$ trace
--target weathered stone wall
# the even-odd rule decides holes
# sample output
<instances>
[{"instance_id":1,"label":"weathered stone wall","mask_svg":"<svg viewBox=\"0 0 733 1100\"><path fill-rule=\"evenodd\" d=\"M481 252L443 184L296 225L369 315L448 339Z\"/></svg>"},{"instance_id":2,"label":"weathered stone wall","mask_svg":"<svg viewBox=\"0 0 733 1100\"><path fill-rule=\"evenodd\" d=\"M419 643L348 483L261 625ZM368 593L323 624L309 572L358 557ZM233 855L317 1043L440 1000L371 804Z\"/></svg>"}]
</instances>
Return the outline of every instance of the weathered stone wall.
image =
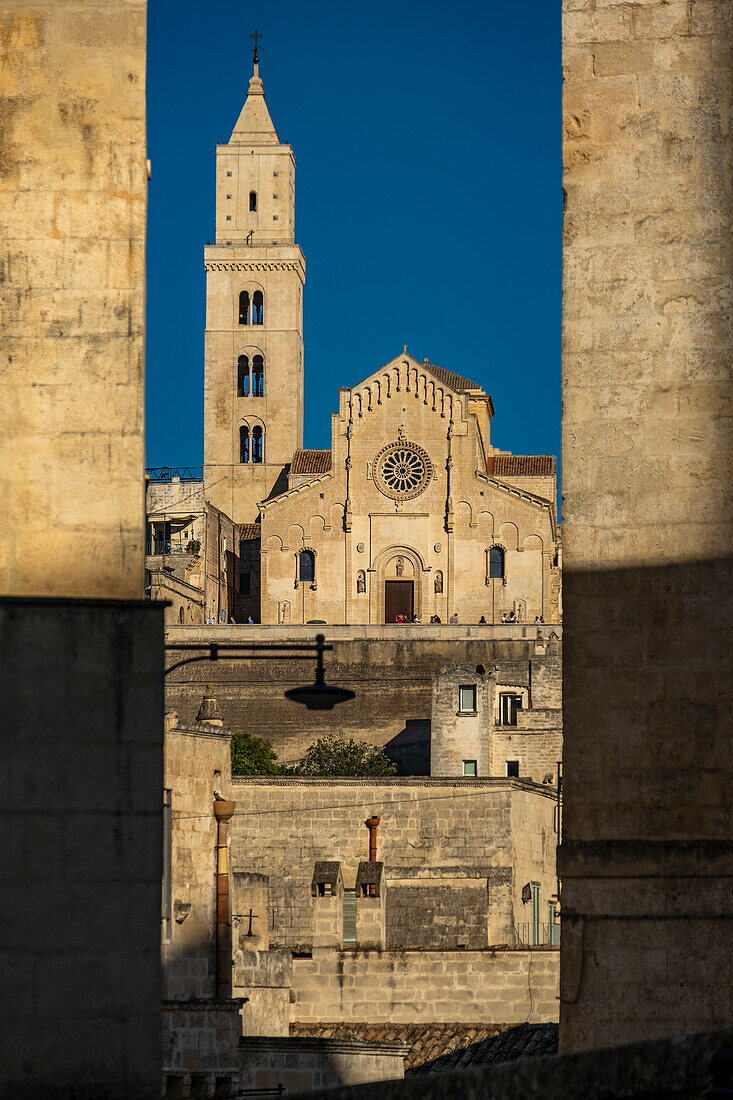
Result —
<instances>
[{"instance_id":1,"label":"weathered stone wall","mask_svg":"<svg viewBox=\"0 0 733 1100\"><path fill-rule=\"evenodd\" d=\"M340 861L345 889L354 889L359 862L368 857L367 818L378 815L377 856L384 864L387 911L386 943L388 947L450 947L513 943L515 925L529 921L520 893L526 881L540 881L543 903L556 894L554 817L555 799L550 789L512 780L432 779L418 780L276 779L235 777L232 786L237 807L231 826L231 857L233 870L269 874L270 943L274 946L310 949L314 942L314 910L330 903L336 907L334 930L338 939L341 898L312 898L311 887L315 860Z\"/></svg>"},{"instance_id":2,"label":"weathered stone wall","mask_svg":"<svg viewBox=\"0 0 733 1100\"><path fill-rule=\"evenodd\" d=\"M562 755L561 658L545 656L537 640L534 656L524 661L470 664L454 663L443 665L433 682L431 725L430 768L432 775L463 775L467 762L475 762L478 776L506 777L509 761L519 764L519 776L538 782L557 782L558 762ZM522 699L522 708L516 712L516 725L504 724L501 703L502 693L510 693ZM460 708L460 687L475 688L477 709L473 713Z\"/></svg>"},{"instance_id":3,"label":"weathered stone wall","mask_svg":"<svg viewBox=\"0 0 733 1100\"><path fill-rule=\"evenodd\" d=\"M184 724L194 720L206 682L211 682L226 726L269 738L282 761L298 760L317 737L332 734L351 736L384 746L402 774L428 774L433 680L445 662L492 666L499 661L512 665L519 682L526 682L531 656L534 705L558 706L559 685L558 642L550 643L544 656L536 655L536 627L421 626L407 627L326 627L327 641L333 640L334 650L325 657L327 680L355 690L356 698L328 712L309 712L284 698L286 688L313 682L314 662L284 659L193 664L167 677L167 704L179 713ZM167 631L168 641L212 641L313 642L318 627L224 626L215 629L173 628ZM543 664L553 653L550 670L545 674Z\"/></svg>"},{"instance_id":4,"label":"weathered stone wall","mask_svg":"<svg viewBox=\"0 0 733 1100\"><path fill-rule=\"evenodd\" d=\"M4 849L2 884L3 932L0 947L3 993L0 1010L0 1094L4 1096L98 1098L151 1100L160 1094L160 931L163 758L162 611L147 602L0 599L0 680L5 728L0 795Z\"/></svg>"},{"instance_id":5,"label":"weathered stone wall","mask_svg":"<svg viewBox=\"0 0 733 1100\"><path fill-rule=\"evenodd\" d=\"M289 1095L296 1091L330 1088L342 1084L356 1084L403 1078L405 1055L410 1048L397 1043L366 1043L297 1037L284 1039L267 1038L243 1038L240 1047L242 1067L239 1086L254 1089L275 1089L282 1084Z\"/></svg>"},{"instance_id":6,"label":"weathered stone wall","mask_svg":"<svg viewBox=\"0 0 733 1100\"><path fill-rule=\"evenodd\" d=\"M486 1023L549 1022L558 1018L559 951L549 948L529 950L441 951L434 950L337 952L331 949L314 949L312 959L293 959L293 1023L390 1023L471 1022L479 1018Z\"/></svg>"},{"instance_id":7,"label":"weathered stone wall","mask_svg":"<svg viewBox=\"0 0 733 1100\"><path fill-rule=\"evenodd\" d=\"M733 211L730 116L733 99L733 6L725 0L623 2L618 0L564 0L564 162L563 389L565 802L560 867L563 879L562 1051L708 1028L730 1019L733 966L730 893L732 796L731 674L723 655L731 651L730 370L733 341L730 252Z\"/></svg>"},{"instance_id":8,"label":"weathered stone wall","mask_svg":"<svg viewBox=\"0 0 733 1100\"><path fill-rule=\"evenodd\" d=\"M170 1001L194 998L214 998L216 993L215 935L216 931L216 857L217 827L213 809L215 792L227 799L230 789L230 737L219 728L202 723L190 728L179 728L174 714L166 717L165 752L165 788L170 792L171 812L171 866L170 919L163 923L162 953L165 997Z\"/></svg>"},{"instance_id":9,"label":"weathered stone wall","mask_svg":"<svg viewBox=\"0 0 733 1100\"><path fill-rule=\"evenodd\" d=\"M665 1041L644 1042L557 1057L524 1058L475 1070L459 1069L455 1071L413 1076L404 1081L376 1082L369 1088L369 1100L478 1100L499 1096L506 1100L604 1100L621 1097L637 1100L699 1100L711 1084L710 1059L719 1050L733 1050L733 1030L727 1028L716 1032L671 1038ZM318 1095L329 1100L363 1100L364 1089L336 1088Z\"/></svg>"},{"instance_id":10,"label":"weathered stone wall","mask_svg":"<svg viewBox=\"0 0 733 1100\"><path fill-rule=\"evenodd\" d=\"M145 127L145 60L146 6L144 0L66 0L50 5L29 5L23 0L9 0L3 7L0 30L3 83L1 102L0 221L4 228L4 248L0 263L3 323L2 346L3 399L0 405L0 592L19 595L141 598L143 589L144 493L143 413L146 174Z\"/></svg>"}]
</instances>

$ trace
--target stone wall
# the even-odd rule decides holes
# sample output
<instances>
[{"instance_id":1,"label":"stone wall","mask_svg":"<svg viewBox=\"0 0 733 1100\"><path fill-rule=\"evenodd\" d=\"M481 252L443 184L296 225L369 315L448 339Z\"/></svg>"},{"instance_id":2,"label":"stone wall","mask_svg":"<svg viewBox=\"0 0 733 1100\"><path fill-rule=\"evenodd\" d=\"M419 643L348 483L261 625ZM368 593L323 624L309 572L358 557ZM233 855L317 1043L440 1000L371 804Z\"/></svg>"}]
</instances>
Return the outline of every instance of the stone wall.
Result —
<instances>
[{"instance_id":1,"label":"stone wall","mask_svg":"<svg viewBox=\"0 0 733 1100\"><path fill-rule=\"evenodd\" d=\"M540 881L544 917L547 901L556 894L554 813L555 797L551 789L516 780L434 779L308 780L235 777L232 787L237 806L231 827L232 870L269 874L270 942L273 946L308 949L314 944L314 907L335 904L333 944L340 941L342 899L312 897L311 887L316 860L338 861L345 889L354 889L359 863L368 857L369 832L364 822L373 815L380 818L377 834L378 860L383 862L386 893L387 947L477 947L514 942L514 925L528 923L528 908L520 896L526 881Z\"/></svg>"},{"instance_id":2,"label":"stone wall","mask_svg":"<svg viewBox=\"0 0 733 1100\"><path fill-rule=\"evenodd\" d=\"M470 664L464 663L444 664L434 679L430 731L430 769L432 775L464 775L467 765L475 764L477 776L507 777L510 761L518 766L518 775L538 783L547 782L557 784L558 763L562 754L561 659L545 655L539 639L535 644L535 656L523 661ZM502 712L502 697L507 693L521 699L522 706L513 717L516 724L506 724L507 715ZM472 711L461 704L461 688L475 689L476 710Z\"/></svg>"},{"instance_id":3,"label":"stone wall","mask_svg":"<svg viewBox=\"0 0 733 1100\"><path fill-rule=\"evenodd\" d=\"M326 627L326 637L335 647L325 658L327 680L356 691L356 698L328 712L310 713L284 698L286 688L313 682L314 662L288 659L226 662L192 665L171 674L167 681L167 702L187 724L195 717L206 682L212 682L224 725L269 738L282 762L297 760L318 736L342 734L383 746L403 774L428 774L433 681L446 661L491 667L497 662L517 663L516 673L525 683L531 658L535 705L558 706L559 689L559 642L550 642L545 626L545 654L537 653L537 627L422 626ZM223 626L213 629L173 628L167 632L168 641L313 642L318 627ZM551 657L547 673L543 663Z\"/></svg>"},{"instance_id":4,"label":"stone wall","mask_svg":"<svg viewBox=\"0 0 733 1100\"><path fill-rule=\"evenodd\" d=\"M331 949L314 949L312 959L293 959L293 1023L387 1023L472 1022L479 1018L486 1023L548 1022L558 1019L559 952L551 948L526 950L440 951L433 950L336 952Z\"/></svg>"},{"instance_id":5,"label":"stone wall","mask_svg":"<svg viewBox=\"0 0 733 1100\"><path fill-rule=\"evenodd\" d=\"M5 233L1 258L3 400L0 406L0 592L19 595L141 598L143 590L144 514L144 449L143 426L146 175L145 96L146 3L142 0L65 0L49 5L30 5L23 0L9 0L3 5L0 39L3 79L0 120L3 135L0 168L0 219Z\"/></svg>"},{"instance_id":6,"label":"stone wall","mask_svg":"<svg viewBox=\"0 0 733 1100\"><path fill-rule=\"evenodd\" d=\"M297 1091L328 1088L342 1084L356 1084L403 1078L404 1058L410 1047L397 1043L369 1043L297 1037L280 1040L269 1038L244 1038L240 1045L242 1068L240 1083L242 1088L277 1090L278 1085L283 1085L288 1094Z\"/></svg>"},{"instance_id":7,"label":"stone wall","mask_svg":"<svg viewBox=\"0 0 733 1100\"><path fill-rule=\"evenodd\" d=\"M716 1032L673 1037L665 1041L641 1042L606 1049L556 1057L528 1057L475 1070L465 1069L411 1077L404 1081L376 1082L369 1089L369 1100L478 1100L497 1097L507 1100L615 1100L620 1097L636 1100L700 1100L711 1084L711 1058L718 1051L733 1051L733 1030L727 1028ZM330 1100L363 1100L365 1093L362 1089L336 1088L317 1095ZM721 1092L726 1086L716 1083Z\"/></svg>"},{"instance_id":8,"label":"stone wall","mask_svg":"<svg viewBox=\"0 0 733 1100\"><path fill-rule=\"evenodd\" d=\"M179 728L176 715L166 716L165 753L165 789L170 792L171 820L171 840L169 919L164 919L162 951L165 996L169 1001L216 997L215 939L216 925L216 891L215 887L217 828L213 807L215 791L226 798L230 790L230 736L215 726L199 723L190 728Z\"/></svg>"},{"instance_id":9,"label":"stone wall","mask_svg":"<svg viewBox=\"0 0 733 1100\"><path fill-rule=\"evenodd\" d=\"M0 1010L0 1093L4 1096L151 1100L160 1094L160 931L163 758L162 609L143 602L4 599L0 600L0 680L5 728L0 801L4 850L2 881L3 933L0 945L3 994Z\"/></svg>"},{"instance_id":10,"label":"stone wall","mask_svg":"<svg viewBox=\"0 0 733 1100\"><path fill-rule=\"evenodd\" d=\"M733 963L731 891L723 885L732 868L731 674L723 655L731 652L730 372L732 344L730 251L733 211L730 116L733 99L733 7L727 0L627 3L622 0L564 0L564 144L563 389L565 802L560 867L563 878L563 950L561 1051L707 1028L731 1019Z\"/></svg>"}]
</instances>

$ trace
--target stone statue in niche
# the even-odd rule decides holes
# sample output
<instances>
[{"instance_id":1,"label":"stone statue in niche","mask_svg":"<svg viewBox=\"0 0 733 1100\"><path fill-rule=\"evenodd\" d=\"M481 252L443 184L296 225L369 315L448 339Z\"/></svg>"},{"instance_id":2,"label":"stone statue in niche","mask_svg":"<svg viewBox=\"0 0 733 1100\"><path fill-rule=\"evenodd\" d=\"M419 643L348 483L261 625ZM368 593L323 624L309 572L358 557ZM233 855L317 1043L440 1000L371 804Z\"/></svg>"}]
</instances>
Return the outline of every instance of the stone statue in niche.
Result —
<instances>
[{"instance_id":1,"label":"stone statue in niche","mask_svg":"<svg viewBox=\"0 0 733 1100\"><path fill-rule=\"evenodd\" d=\"M357 594L364 594L366 590L365 573L361 569L357 574Z\"/></svg>"},{"instance_id":2,"label":"stone statue in niche","mask_svg":"<svg viewBox=\"0 0 733 1100\"><path fill-rule=\"evenodd\" d=\"M395 571L397 577L401 577L404 572L404 560L401 556L397 558Z\"/></svg>"},{"instance_id":3,"label":"stone statue in niche","mask_svg":"<svg viewBox=\"0 0 733 1100\"><path fill-rule=\"evenodd\" d=\"M443 592L443 576L442 571L438 571L435 576L434 585L434 592L437 594Z\"/></svg>"},{"instance_id":4,"label":"stone statue in niche","mask_svg":"<svg viewBox=\"0 0 733 1100\"><path fill-rule=\"evenodd\" d=\"M291 617L291 606L290 601L281 601L279 611L279 621L281 624L290 623Z\"/></svg>"}]
</instances>

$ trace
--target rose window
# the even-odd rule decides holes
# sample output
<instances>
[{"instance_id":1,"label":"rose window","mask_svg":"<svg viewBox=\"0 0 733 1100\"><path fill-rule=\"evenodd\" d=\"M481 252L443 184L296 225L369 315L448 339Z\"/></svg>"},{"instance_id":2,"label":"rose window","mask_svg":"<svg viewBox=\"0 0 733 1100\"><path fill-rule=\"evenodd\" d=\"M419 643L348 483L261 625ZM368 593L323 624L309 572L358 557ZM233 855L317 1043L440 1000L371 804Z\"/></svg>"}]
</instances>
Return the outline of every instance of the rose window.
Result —
<instances>
[{"instance_id":1,"label":"rose window","mask_svg":"<svg viewBox=\"0 0 733 1100\"><path fill-rule=\"evenodd\" d=\"M379 453L375 462L375 481L381 492L393 499L407 500L419 495L425 488L432 473L432 465L426 452L415 444L404 441L388 445Z\"/></svg>"}]
</instances>

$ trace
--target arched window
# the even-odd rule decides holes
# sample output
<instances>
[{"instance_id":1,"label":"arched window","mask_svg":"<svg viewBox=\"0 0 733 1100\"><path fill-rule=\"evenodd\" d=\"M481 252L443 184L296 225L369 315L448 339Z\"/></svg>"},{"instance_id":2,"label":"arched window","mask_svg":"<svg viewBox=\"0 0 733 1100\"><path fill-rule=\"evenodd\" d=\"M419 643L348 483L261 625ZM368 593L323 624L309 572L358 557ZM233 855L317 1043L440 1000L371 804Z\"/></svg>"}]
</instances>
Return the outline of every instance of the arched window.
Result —
<instances>
[{"instance_id":1,"label":"arched window","mask_svg":"<svg viewBox=\"0 0 733 1100\"><path fill-rule=\"evenodd\" d=\"M258 425L253 428L252 435L252 450L251 461L254 463L263 463L263 428Z\"/></svg>"},{"instance_id":2,"label":"arched window","mask_svg":"<svg viewBox=\"0 0 733 1100\"><path fill-rule=\"evenodd\" d=\"M262 291L255 291L253 295L252 324L257 325L263 325L264 300Z\"/></svg>"},{"instance_id":3,"label":"arched window","mask_svg":"<svg viewBox=\"0 0 733 1100\"><path fill-rule=\"evenodd\" d=\"M240 443L240 463L249 463L249 446L250 442L249 437L249 427L245 425L239 429Z\"/></svg>"},{"instance_id":4,"label":"arched window","mask_svg":"<svg viewBox=\"0 0 733 1100\"><path fill-rule=\"evenodd\" d=\"M494 545L489 552L489 577L494 578L503 579L505 574L505 553L503 548Z\"/></svg>"},{"instance_id":5,"label":"arched window","mask_svg":"<svg viewBox=\"0 0 733 1100\"><path fill-rule=\"evenodd\" d=\"M183 606L179 606L179 623L183 624L184 622L184 610Z\"/></svg>"},{"instance_id":6,"label":"arched window","mask_svg":"<svg viewBox=\"0 0 733 1100\"><path fill-rule=\"evenodd\" d=\"M252 213L257 211L257 195L256 191L251 191L249 194L249 209Z\"/></svg>"},{"instance_id":7,"label":"arched window","mask_svg":"<svg viewBox=\"0 0 733 1100\"><path fill-rule=\"evenodd\" d=\"M260 397L264 396L264 363L262 355L257 355L253 357L252 381L252 395L256 397Z\"/></svg>"},{"instance_id":8,"label":"arched window","mask_svg":"<svg viewBox=\"0 0 733 1100\"><path fill-rule=\"evenodd\" d=\"M299 556L299 581L304 582L311 583L315 581L315 555L313 551L309 550L303 550Z\"/></svg>"},{"instance_id":9,"label":"arched window","mask_svg":"<svg viewBox=\"0 0 733 1100\"><path fill-rule=\"evenodd\" d=\"M237 395L241 397L249 396L250 390L249 358L245 355L240 355L238 359Z\"/></svg>"},{"instance_id":10,"label":"arched window","mask_svg":"<svg viewBox=\"0 0 733 1100\"><path fill-rule=\"evenodd\" d=\"M245 290L240 292L239 299L239 325L249 325L249 320L250 298L249 292Z\"/></svg>"}]
</instances>

